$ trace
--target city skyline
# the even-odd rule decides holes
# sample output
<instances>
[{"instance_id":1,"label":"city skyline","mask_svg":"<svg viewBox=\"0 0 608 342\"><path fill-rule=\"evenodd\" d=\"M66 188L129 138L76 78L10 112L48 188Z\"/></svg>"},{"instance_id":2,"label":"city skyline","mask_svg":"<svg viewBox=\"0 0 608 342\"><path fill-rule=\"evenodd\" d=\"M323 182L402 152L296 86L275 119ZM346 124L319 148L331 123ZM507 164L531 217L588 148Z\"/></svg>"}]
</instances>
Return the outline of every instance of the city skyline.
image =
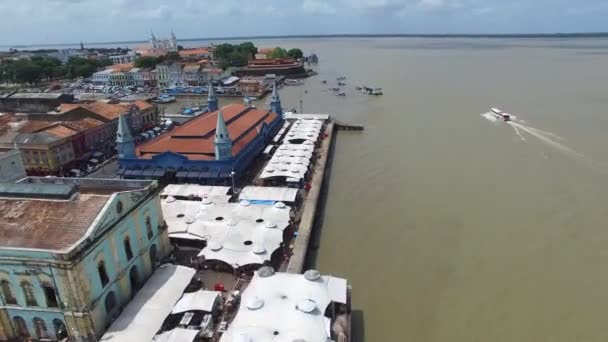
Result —
<instances>
[{"instance_id":1,"label":"city skyline","mask_svg":"<svg viewBox=\"0 0 608 342\"><path fill-rule=\"evenodd\" d=\"M599 0L590 0L583 4L568 0L544 0L532 2L521 0L508 1L500 0L354 0L307 0L292 3L275 0L263 0L253 3L242 0L228 0L220 2L204 2L189 0L136 2L127 0L111 0L100 2L89 0L5 0L0 5L0 11L9 19L0 22L0 30L13 34L0 36L0 46L76 43L82 41L91 43L104 42L142 41L148 38L151 29L160 37L168 36L172 28L180 39L263 36L315 35L332 34L508 34L574 32L607 32L603 19L608 13L608 4Z\"/></svg>"}]
</instances>

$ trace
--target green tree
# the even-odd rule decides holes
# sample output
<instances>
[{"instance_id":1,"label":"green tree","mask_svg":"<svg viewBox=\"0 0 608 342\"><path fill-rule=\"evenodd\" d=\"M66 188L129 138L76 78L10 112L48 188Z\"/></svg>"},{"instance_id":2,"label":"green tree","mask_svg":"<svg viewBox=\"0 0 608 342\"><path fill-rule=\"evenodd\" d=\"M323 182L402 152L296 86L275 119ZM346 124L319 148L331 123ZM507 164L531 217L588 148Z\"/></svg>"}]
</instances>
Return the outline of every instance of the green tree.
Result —
<instances>
[{"instance_id":1,"label":"green tree","mask_svg":"<svg viewBox=\"0 0 608 342\"><path fill-rule=\"evenodd\" d=\"M28 60L19 60L15 65L15 78L17 82L24 83L33 84L37 82L41 79L42 72L42 68L38 65Z\"/></svg>"},{"instance_id":2,"label":"green tree","mask_svg":"<svg viewBox=\"0 0 608 342\"><path fill-rule=\"evenodd\" d=\"M303 58L304 56L303 52L298 48L294 48L287 51L287 55L292 58L297 59Z\"/></svg>"},{"instance_id":3,"label":"green tree","mask_svg":"<svg viewBox=\"0 0 608 342\"><path fill-rule=\"evenodd\" d=\"M241 43L238 47L238 50L246 54L248 59L250 58L254 58L258 51L258 48L251 42L243 42L245 43Z\"/></svg>"},{"instance_id":4,"label":"green tree","mask_svg":"<svg viewBox=\"0 0 608 342\"><path fill-rule=\"evenodd\" d=\"M280 47L276 47L271 53L269 53L267 57L271 59L279 58L283 58L288 57L287 52L286 50Z\"/></svg>"},{"instance_id":5,"label":"green tree","mask_svg":"<svg viewBox=\"0 0 608 342\"><path fill-rule=\"evenodd\" d=\"M112 60L108 58L104 58L99 60L98 61L97 63L100 67L104 67L109 66L113 64Z\"/></svg>"},{"instance_id":6,"label":"green tree","mask_svg":"<svg viewBox=\"0 0 608 342\"><path fill-rule=\"evenodd\" d=\"M134 63L134 66L140 68L155 68L158 63L160 63L160 59L154 56L144 56L136 59Z\"/></svg>"},{"instance_id":7,"label":"green tree","mask_svg":"<svg viewBox=\"0 0 608 342\"><path fill-rule=\"evenodd\" d=\"M234 51L234 46L231 44L226 43L216 46L214 53L215 57L215 59L222 61L227 61L229 58L230 54Z\"/></svg>"}]
</instances>

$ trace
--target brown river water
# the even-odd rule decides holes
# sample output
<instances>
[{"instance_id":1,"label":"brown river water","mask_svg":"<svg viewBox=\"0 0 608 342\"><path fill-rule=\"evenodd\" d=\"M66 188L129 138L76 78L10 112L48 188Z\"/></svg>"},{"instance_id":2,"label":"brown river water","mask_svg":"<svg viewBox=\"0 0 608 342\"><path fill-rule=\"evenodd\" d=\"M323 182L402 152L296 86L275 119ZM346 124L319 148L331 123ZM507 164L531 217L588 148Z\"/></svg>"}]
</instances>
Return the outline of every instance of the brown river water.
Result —
<instances>
[{"instance_id":1,"label":"brown river water","mask_svg":"<svg viewBox=\"0 0 608 342\"><path fill-rule=\"evenodd\" d=\"M348 278L353 287L353 300L355 341L469 342L608 341L608 289L608 158L604 150L608 145L608 40L425 39L301 39L255 42L259 46L297 47L320 55L319 75L308 79L303 87L285 87L281 92L284 108L298 108L302 98L304 113L330 113L340 121L365 125L364 132L340 132L337 138L319 247L313 264L323 272ZM479 116L495 106L518 116L519 136L512 125ZM337 97L326 90L341 76L347 76L346 97ZM384 88L384 96L374 97L358 93L354 88L357 83Z\"/></svg>"}]
</instances>

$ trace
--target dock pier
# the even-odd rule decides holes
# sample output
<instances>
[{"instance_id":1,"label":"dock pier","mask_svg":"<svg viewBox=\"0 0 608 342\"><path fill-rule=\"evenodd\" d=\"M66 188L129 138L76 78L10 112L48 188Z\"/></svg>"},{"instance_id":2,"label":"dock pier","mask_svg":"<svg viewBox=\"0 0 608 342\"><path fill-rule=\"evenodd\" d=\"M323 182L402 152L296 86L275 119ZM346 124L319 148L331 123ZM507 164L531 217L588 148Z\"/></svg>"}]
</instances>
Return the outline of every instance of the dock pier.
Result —
<instances>
[{"instance_id":1,"label":"dock pier","mask_svg":"<svg viewBox=\"0 0 608 342\"><path fill-rule=\"evenodd\" d=\"M363 125L355 124L350 124L344 123L337 121L334 120L336 129L338 130L347 131L360 131L364 130L364 126Z\"/></svg>"},{"instance_id":2,"label":"dock pier","mask_svg":"<svg viewBox=\"0 0 608 342\"><path fill-rule=\"evenodd\" d=\"M303 273L310 241L312 235L319 199L325 176L326 167L332 144L333 144L335 123L332 120L327 126L327 138L323 140L319 159L314 171L311 182L311 187L303 204L302 214L297 237L295 241L291 257L287 267L287 272L292 273Z\"/></svg>"}]
</instances>

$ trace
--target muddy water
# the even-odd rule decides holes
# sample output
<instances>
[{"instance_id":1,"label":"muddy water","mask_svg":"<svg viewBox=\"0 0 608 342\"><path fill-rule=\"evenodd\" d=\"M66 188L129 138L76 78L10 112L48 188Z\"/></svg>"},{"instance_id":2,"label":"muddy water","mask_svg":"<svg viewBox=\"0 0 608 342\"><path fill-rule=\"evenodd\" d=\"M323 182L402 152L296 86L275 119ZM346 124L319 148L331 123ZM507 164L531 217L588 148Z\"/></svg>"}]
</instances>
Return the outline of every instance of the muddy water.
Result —
<instances>
[{"instance_id":1,"label":"muddy water","mask_svg":"<svg viewBox=\"0 0 608 342\"><path fill-rule=\"evenodd\" d=\"M316 267L325 272L348 278L353 286L356 341L470 342L607 341L608 335L604 318L608 316L608 209L607 175L608 117L608 40L408 39L323 39L313 40L261 41L256 45L297 47L320 54L319 76L308 79L303 87L285 87L281 92L284 108L300 108L300 99L305 112L330 113L340 120L366 125L363 133L342 133L338 135ZM492 106L517 114L519 128L481 117ZM355 84L384 87L385 96L371 97L354 91ZM347 76L346 97L336 97L326 88L337 86L336 76Z\"/></svg>"},{"instance_id":2,"label":"muddy water","mask_svg":"<svg viewBox=\"0 0 608 342\"><path fill-rule=\"evenodd\" d=\"M418 39L332 40L272 42L267 44L299 46L320 54L319 77L309 79L304 87L285 88L282 92L284 107L298 107L301 98L305 112L329 112L344 121L366 125L364 133L341 133L338 137L322 234L316 265L321 271L348 277L353 286L355 319L365 325L355 329L359 341L536 341L604 341L608 339L605 319L608 315L608 209L608 192L605 148L608 144L608 96L605 91L608 80L607 40L424 40ZM491 107L498 107L516 114L527 125L563 138L558 143L584 156L577 158L521 129L523 141L509 125L491 122L479 116ZM348 76L347 97L332 96L326 89L339 75ZM359 83L383 87L386 95L374 98L357 93L353 86ZM321 85L320 79L330 80L329 85Z\"/></svg>"}]
</instances>

